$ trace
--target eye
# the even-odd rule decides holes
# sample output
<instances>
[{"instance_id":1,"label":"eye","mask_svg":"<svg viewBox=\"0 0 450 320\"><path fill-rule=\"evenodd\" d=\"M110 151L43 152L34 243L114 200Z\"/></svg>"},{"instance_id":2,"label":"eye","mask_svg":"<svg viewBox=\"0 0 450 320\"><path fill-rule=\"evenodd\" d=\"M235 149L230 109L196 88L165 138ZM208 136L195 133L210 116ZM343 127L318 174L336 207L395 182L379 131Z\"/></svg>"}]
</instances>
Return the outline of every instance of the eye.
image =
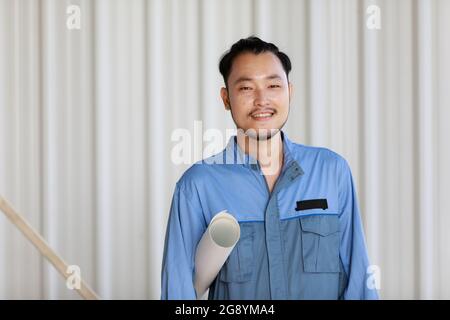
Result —
<instances>
[{"instance_id":1,"label":"eye","mask_svg":"<svg viewBox=\"0 0 450 320\"><path fill-rule=\"evenodd\" d=\"M243 87L239 88L240 91L247 90L251 90L251 87Z\"/></svg>"},{"instance_id":2,"label":"eye","mask_svg":"<svg viewBox=\"0 0 450 320\"><path fill-rule=\"evenodd\" d=\"M273 88L281 88L281 86L279 85L277 85L273 84L275 85L271 85L268 87Z\"/></svg>"}]
</instances>

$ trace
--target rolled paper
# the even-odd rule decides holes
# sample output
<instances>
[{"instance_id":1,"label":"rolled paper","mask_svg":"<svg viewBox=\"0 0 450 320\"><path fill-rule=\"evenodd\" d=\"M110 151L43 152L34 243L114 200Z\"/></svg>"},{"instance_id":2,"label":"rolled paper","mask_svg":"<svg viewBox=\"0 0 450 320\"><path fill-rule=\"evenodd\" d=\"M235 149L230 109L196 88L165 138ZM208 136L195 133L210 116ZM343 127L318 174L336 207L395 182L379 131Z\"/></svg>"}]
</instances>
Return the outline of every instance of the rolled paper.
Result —
<instances>
[{"instance_id":1,"label":"rolled paper","mask_svg":"<svg viewBox=\"0 0 450 320\"><path fill-rule=\"evenodd\" d=\"M198 243L195 258L195 264L194 285L198 299L202 299L205 293L217 275L230 254L238 241L240 237L240 229L239 224L235 218L225 210L223 210L215 215L212 219L207 229Z\"/></svg>"}]
</instances>

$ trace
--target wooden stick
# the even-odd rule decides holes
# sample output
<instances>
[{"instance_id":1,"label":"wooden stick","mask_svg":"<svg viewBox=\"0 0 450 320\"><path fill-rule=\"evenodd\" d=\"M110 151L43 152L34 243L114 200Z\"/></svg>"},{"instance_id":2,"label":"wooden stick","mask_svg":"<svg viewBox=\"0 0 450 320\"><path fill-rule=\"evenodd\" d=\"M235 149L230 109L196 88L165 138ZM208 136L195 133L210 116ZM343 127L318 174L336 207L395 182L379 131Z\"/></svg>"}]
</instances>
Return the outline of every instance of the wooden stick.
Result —
<instances>
[{"instance_id":1,"label":"wooden stick","mask_svg":"<svg viewBox=\"0 0 450 320\"><path fill-rule=\"evenodd\" d=\"M4 212L8 218L26 237L39 251L57 270L66 280L71 276L67 271L68 266L56 253L40 235L39 233L35 231L22 215L20 215L0 194L0 211ZM96 293L81 279L80 288L74 288L84 299L91 300L97 300L99 299Z\"/></svg>"}]
</instances>

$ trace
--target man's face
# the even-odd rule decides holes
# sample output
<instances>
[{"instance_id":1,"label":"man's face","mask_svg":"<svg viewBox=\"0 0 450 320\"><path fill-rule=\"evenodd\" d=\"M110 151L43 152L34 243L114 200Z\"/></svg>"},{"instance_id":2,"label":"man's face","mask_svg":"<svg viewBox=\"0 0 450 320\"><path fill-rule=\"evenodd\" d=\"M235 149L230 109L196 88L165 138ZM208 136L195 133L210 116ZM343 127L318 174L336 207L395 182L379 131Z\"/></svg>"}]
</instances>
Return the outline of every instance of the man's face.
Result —
<instances>
[{"instance_id":1,"label":"man's face","mask_svg":"<svg viewBox=\"0 0 450 320\"><path fill-rule=\"evenodd\" d=\"M243 53L236 57L233 62L231 71L227 81L228 89L224 88L221 89L221 96L227 110L231 109L232 117L238 129L241 129L251 137L258 140L269 139L279 131L284 125L288 117L292 86L287 80L286 74L280 61L277 56L270 52L266 52L258 54L248 53Z\"/></svg>"}]
</instances>

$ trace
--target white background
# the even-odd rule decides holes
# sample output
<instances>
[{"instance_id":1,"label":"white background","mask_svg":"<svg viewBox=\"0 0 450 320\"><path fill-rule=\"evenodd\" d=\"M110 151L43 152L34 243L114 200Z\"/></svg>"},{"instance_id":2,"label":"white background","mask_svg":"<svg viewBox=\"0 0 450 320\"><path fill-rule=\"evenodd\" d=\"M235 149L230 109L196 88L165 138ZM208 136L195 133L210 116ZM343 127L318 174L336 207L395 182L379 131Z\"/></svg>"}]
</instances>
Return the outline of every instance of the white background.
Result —
<instances>
[{"instance_id":1,"label":"white background","mask_svg":"<svg viewBox=\"0 0 450 320\"><path fill-rule=\"evenodd\" d=\"M230 115L224 109L218 94L223 82L217 69L220 55L239 39L254 34L277 45L291 57L293 68L290 79L295 89L289 119L285 129L290 139L299 143L328 147L344 156L350 164L356 183L371 261L381 269L381 297L388 299L450 298L450 221L448 205L450 185L450 37L450 1L402 0L391 1L321 0L300 1L202 0L116 1L0 0L0 193L10 201L69 263L80 265L83 278L105 299L159 299L161 262L165 229L174 185L188 165L176 165L171 162L171 132L180 127L193 132L194 120L203 120L203 130L235 128ZM0 298L51 299L80 299L76 293L67 289L63 280L4 216L0 214ZM66 9L72 3L81 7L81 30L68 30ZM375 3L381 10L381 30L366 29L367 7Z\"/></svg>"}]
</instances>

